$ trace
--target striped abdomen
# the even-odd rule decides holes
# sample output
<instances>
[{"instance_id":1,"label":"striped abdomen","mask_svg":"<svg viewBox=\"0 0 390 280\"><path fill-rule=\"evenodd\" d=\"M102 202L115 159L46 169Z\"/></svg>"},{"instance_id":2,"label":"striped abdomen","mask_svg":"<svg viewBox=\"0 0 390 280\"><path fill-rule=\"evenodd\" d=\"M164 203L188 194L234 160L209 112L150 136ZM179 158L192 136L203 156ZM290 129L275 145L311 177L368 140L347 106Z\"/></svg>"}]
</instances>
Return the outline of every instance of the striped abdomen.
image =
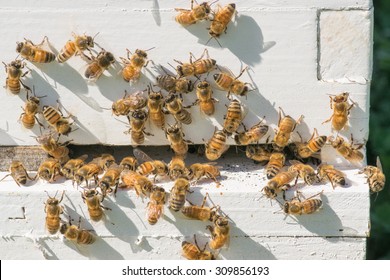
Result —
<instances>
[{"instance_id":1,"label":"striped abdomen","mask_svg":"<svg viewBox=\"0 0 390 280\"><path fill-rule=\"evenodd\" d=\"M38 49L34 51L34 55L30 57L30 61L32 62L43 63L49 63L55 60L56 56L52 53L47 51Z\"/></svg>"},{"instance_id":2,"label":"striped abdomen","mask_svg":"<svg viewBox=\"0 0 390 280\"><path fill-rule=\"evenodd\" d=\"M325 136L319 136L309 141L307 145L307 148L314 153L315 153L321 150L321 149L325 144L327 141L327 137Z\"/></svg>"},{"instance_id":3,"label":"striped abdomen","mask_svg":"<svg viewBox=\"0 0 390 280\"><path fill-rule=\"evenodd\" d=\"M79 244L83 244L88 245L94 243L96 239L94 235L88 231L86 230L79 230L79 232L77 238L77 243Z\"/></svg>"},{"instance_id":4,"label":"striped abdomen","mask_svg":"<svg viewBox=\"0 0 390 280\"><path fill-rule=\"evenodd\" d=\"M59 63L62 63L66 61L70 58L76 53L76 48L77 50L75 43L72 41L68 41L65 46L61 49L60 53L57 55L57 59Z\"/></svg>"}]
</instances>

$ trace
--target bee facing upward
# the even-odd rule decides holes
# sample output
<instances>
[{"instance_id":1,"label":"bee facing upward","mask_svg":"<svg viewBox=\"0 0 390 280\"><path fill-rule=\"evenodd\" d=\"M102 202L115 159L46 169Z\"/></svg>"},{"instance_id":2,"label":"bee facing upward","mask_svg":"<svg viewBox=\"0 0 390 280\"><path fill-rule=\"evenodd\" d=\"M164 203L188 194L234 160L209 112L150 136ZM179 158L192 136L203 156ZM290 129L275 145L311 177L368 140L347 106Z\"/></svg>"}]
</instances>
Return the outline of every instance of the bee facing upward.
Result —
<instances>
[{"instance_id":1,"label":"bee facing upward","mask_svg":"<svg viewBox=\"0 0 390 280\"><path fill-rule=\"evenodd\" d=\"M333 108L333 113L329 119L323 122L324 123L328 123L326 122L332 121L332 129L339 131L343 129L346 126L350 112L350 111L355 104L353 101L351 105L348 104L349 93L345 92L338 95L330 95L330 106L332 110Z\"/></svg>"},{"instance_id":2,"label":"bee facing upward","mask_svg":"<svg viewBox=\"0 0 390 280\"><path fill-rule=\"evenodd\" d=\"M47 105L43 106L43 113L42 111L43 116L48 123L48 124L54 128L56 132L60 134L67 135L72 131L71 125L73 124L69 122L70 117L71 118L72 118L72 114L66 117L63 116L62 112L58 110L59 105L55 108L51 106Z\"/></svg>"},{"instance_id":3,"label":"bee facing upward","mask_svg":"<svg viewBox=\"0 0 390 280\"><path fill-rule=\"evenodd\" d=\"M63 207L59 204L62 202L64 195L65 191L63 191L61 198L58 200L56 197L57 193L57 191L53 198L46 192L49 198L46 201L44 209L46 216L45 222L46 228L50 234L54 234L57 233L60 228L60 220L61 222L60 216L63 212Z\"/></svg>"},{"instance_id":4,"label":"bee facing upward","mask_svg":"<svg viewBox=\"0 0 390 280\"><path fill-rule=\"evenodd\" d=\"M295 121L292 117L288 115L286 116L281 108L279 106L279 115L278 128L273 140L273 145L274 149L281 150L287 145L290 139L291 134L294 130L297 124L301 124L300 123L303 118L303 115L300 116L299 119ZM283 116L282 118L282 114L283 112Z\"/></svg>"},{"instance_id":5,"label":"bee facing upward","mask_svg":"<svg viewBox=\"0 0 390 280\"><path fill-rule=\"evenodd\" d=\"M152 225L156 224L159 219L160 219L164 212L164 207L166 199L166 193L164 188L156 186L154 186L150 194L150 200L147 205L148 211L147 213L148 217L148 221L150 225Z\"/></svg>"},{"instance_id":6,"label":"bee facing upward","mask_svg":"<svg viewBox=\"0 0 390 280\"><path fill-rule=\"evenodd\" d=\"M210 57L206 48L200 58L196 59L195 56L191 53L190 54L190 62L188 63L182 63L181 61L175 60L174 61L178 63L180 63L179 64L176 69L178 76L181 77L195 76L207 73L215 69L216 64L216 60L208 58ZM207 55L208 59L203 59L204 55ZM196 60L193 63L192 58Z\"/></svg>"},{"instance_id":7,"label":"bee facing upward","mask_svg":"<svg viewBox=\"0 0 390 280\"><path fill-rule=\"evenodd\" d=\"M215 38L219 44L218 40L216 38L223 34L221 33L226 33L227 27L230 22L232 19L236 11L236 6L234 3L230 3L222 8L219 4L218 6L218 10L216 11L210 27L209 30L209 35L211 36L209 40L212 38Z\"/></svg>"},{"instance_id":8,"label":"bee facing upward","mask_svg":"<svg viewBox=\"0 0 390 280\"><path fill-rule=\"evenodd\" d=\"M65 62L73 56L76 55L80 55L80 53L87 50L90 51L90 49L94 47L94 37L86 35L87 34L82 35L78 35L72 32L73 40L68 40L64 47L61 50L57 56L57 60L60 64Z\"/></svg>"},{"instance_id":9,"label":"bee facing upward","mask_svg":"<svg viewBox=\"0 0 390 280\"><path fill-rule=\"evenodd\" d=\"M6 83L6 88L10 93L15 94L15 95L20 93L21 85L27 90L27 93L31 89L23 83L21 79L22 78L29 73L29 70L23 73L23 69L26 65L26 63L21 61L22 60L15 60L13 61L7 65L7 64L3 62L7 74Z\"/></svg>"},{"instance_id":10,"label":"bee facing upward","mask_svg":"<svg viewBox=\"0 0 390 280\"><path fill-rule=\"evenodd\" d=\"M145 135L153 135L153 134L146 132L145 129L146 122L148 118L148 114L146 110L137 110L133 112L132 113L130 119L130 128L128 132L126 133L130 133L132 142L136 145L142 144L145 140Z\"/></svg>"},{"instance_id":11,"label":"bee facing upward","mask_svg":"<svg viewBox=\"0 0 390 280\"><path fill-rule=\"evenodd\" d=\"M243 109L241 104L238 100L234 99L233 98L227 108L227 112L223 125L223 130L229 137L232 133L236 132L241 123L243 118L244 118Z\"/></svg>"},{"instance_id":12,"label":"bee facing upward","mask_svg":"<svg viewBox=\"0 0 390 280\"><path fill-rule=\"evenodd\" d=\"M303 195L299 192L297 192L297 196L295 197L290 201L286 201L283 206L283 209L284 213L288 214L297 215L307 214L311 214L317 211L321 208L322 204L322 200L320 199L314 199L313 197L320 195L323 191L320 192L302 201L299 197L299 195Z\"/></svg>"},{"instance_id":13,"label":"bee facing upward","mask_svg":"<svg viewBox=\"0 0 390 280\"><path fill-rule=\"evenodd\" d=\"M105 207L101 204L104 200L104 196L100 195L96 189L85 189L81 196L84 202L85 203L86 203L91 220L97 222L103 219L104 215L103 209L106 210L112 210L109 208Z\"/></svg>"},{"instance_id":14,"label":"bee facing upward","mask_svg":"<svg viewBox=\"0 0 390 280\"><path fill-rule=\"evenodd\" d=\"M135 53L130 57L131 51L127 49L127 59L120 57L120 58L124 64L124 66L122 70L122 78L127 82L138 80L140 77L142 67L146 67L149 61L148 59L147 61L147 51L148 51L154 48L152 48L147 50L136 49Z\"/></svg>"},{"instance_id":15,"label":"bee facing upward","mask_svg":"<svg viewBox=\"0 0 390 280\"><path fill-rule=\"evenodd\" d=\"M194 6L193 4L194 0L191 0L191 10L179 8L175 8L175 12L176 11L180 13L175 17L176 22L183 25L190 25L202 20L207 19L211 11L211 9L210 5L206 2L204 2L199 5Z\"/></svg>"},{"instance_id":16,"label":"bee facing upward","mask_svg":"<svg viewBox=\"0 0 390 280\"><path fill-rule=\"evenodd\" d=\"M372 193L373 192L378 192L382 190L385 186L385 176L383 172L382 165L380 161L379 157L377 157L376 162L377 167L373 166L368 166L364 167L360 172L359 170L359 174L365 174L367 177L367 182Z\"/></svg>"},{"instance_id":17,"label":"bee facing upward","mask_svg":"<svg viewBox=\"0 0 390 280\"><path fill-rule=\"evenodd\" d=\"M212 75L216 83L219 88L225 91L227 91L227 98L230 99L230 95L233 94L239 96L246 96L249 91L248 83L243 82L237 79L247 70L246 66L240 73L239 75L235 77L231 74L223 72Z\"/></svg>"},{"instance_id":18,"label":"bee facing upward","mask_svg":"<svg viewBox=\"0 0 390 280\"><path fill-rule=\"evenodd\" d=\"M191 105L195 105L199 104L200 110L204 113L209 116L214 114L215 110L215 106L214 103L218 101L216 99L212 97L213 92L210 84L206 81L202 81L197 84L196 91L197 98L195 102Z\"/></svg>"},{"instance_id":19,"label":"bee facing upward","mask_svg":"<svg viewBox=\"0 0 390 280\"><path fill-rule=\"evenodd\" d=\"M85 71L84 75L89 81L96 82L106 69L107 70L116 61L114 55L110 52L108 52L102 49L100 53L95 57L91 54L91 58L82 53L82 57L89 63Z\"/></svg>"},{"instance_id":20,"label":"bee facing upward","mask_svg":"<svg viewBox=\"0 0 390 280\"><path fill-rule=\"evenodd\" d=\"M208 225L206 228L209 229L212 236L212 239L209 245L211 249L212 249L216 250L228 245L230 240L230 227L229 223L228 218L223 216L217 215L215 215L213 219L213 226Z\"/></svg>"},{"instance_id":21,"label":"bee facing upward","mask_svg":"<svg viewBox=\"0 0 390 280\"><path fill-rule=\"evenodd\" d=\"M58 136L56 140L54 137L54 133L48 133L40 136L36 137L37 142L41 145L41 148L51 156L56 159L62 164L68 161L69 159L69 150L67 146L70 142L71 141L67 141L63 143L59 143L58 141L59 137Z\"/></svg>"},{"instance_id":22,"label":"bee facing upward","mask_svg":"<svg viewBox=\"0 0 390 280\"><path fill-rule=\"evenodd\" d=\"M44 97L45 96L38 97L34 95L35 96L29 96L28 90L27 93L27 100L23 109L23 113L21 113L20 118L19 118L23 126L27 129L32 129L34 126L36 121L40 126L40 127L44 127L43 126L39 121L36 115L40 111L39 107L40 103L40 98Z\"/></svg>"},{"instance_id":23,"label":"bee facing upward","mask_svg":"<svg viewBox=\"0 0 390 280\"><path fill-rule=\"evenodd\" d=\"M8 174L0 180L1 181L5 179L6 177L11 176L19 187L22 185L26 185L27 183L27 179L32 180L34 179L30 177L26 170L26 169L21 161L14 160L10 165L9 170L10 173Z\"/></svg>"},{"instance_id":24,"label":"bee facing upward","mask_svg":"<svg viewBox=\"0 0 390 280\"><path fill-rule=\"evenodd\" d=\"M53 53L43 49L42 47L45 42L48 46L48 38L45 36L42 42L38 45L34 45L32 41L25 38L25 42L17 42L17 46L16 51L24 58L31 62L42 63L49 63L55 60L56 56Z\"/></svg>"}]
</instances>

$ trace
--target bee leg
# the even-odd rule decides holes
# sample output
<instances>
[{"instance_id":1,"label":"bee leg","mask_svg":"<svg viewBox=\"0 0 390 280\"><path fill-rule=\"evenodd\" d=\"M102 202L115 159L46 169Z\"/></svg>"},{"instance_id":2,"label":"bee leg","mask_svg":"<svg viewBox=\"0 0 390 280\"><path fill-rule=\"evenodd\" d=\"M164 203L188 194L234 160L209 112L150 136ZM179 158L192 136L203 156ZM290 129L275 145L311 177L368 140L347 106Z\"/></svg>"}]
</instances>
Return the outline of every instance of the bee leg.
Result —
<instances>
[{"instance_id":1,"label":"bee leg","mask_svg":"<svg viewBox=\"0 0 390 280\"><path fill-rule=\"evenodd\" d=\"M331 121L333 117L333 114L331 117L323 122L321 123L324 124Z\"/></svg>"},{"instance_id":2,"label":"bee leg","mask_svg":"<svg viewBox=\"0 0 390 280\"><path fill-rule=\"evenodd\" d=\"M11 175L12 174L8 174L4 176L0 181L4 180L5 178Z\"/></svg>"},{"instance_id":3,"label":"bee leg","mask_svg":"<svg viewBox=\"0 0 390 280\"><path fill-rule=\"evenodd\" d=\"M236 81L244 72L245 71L248 69L248 66L247 66L241 70L240 74L236 77L235 78ZM225 32L226 34L226 31Z\"/></svg>"},{"instance_id":4,"label":"bee leg","mask_svg":"<svg viewBox=\"0 0 390 280\"><path fill-rule=\"evenodd\" d=\"M26 85L19 79L19 81L24 88L29 92L31 92L31 88Z\"/></svg>"}]
</instances>

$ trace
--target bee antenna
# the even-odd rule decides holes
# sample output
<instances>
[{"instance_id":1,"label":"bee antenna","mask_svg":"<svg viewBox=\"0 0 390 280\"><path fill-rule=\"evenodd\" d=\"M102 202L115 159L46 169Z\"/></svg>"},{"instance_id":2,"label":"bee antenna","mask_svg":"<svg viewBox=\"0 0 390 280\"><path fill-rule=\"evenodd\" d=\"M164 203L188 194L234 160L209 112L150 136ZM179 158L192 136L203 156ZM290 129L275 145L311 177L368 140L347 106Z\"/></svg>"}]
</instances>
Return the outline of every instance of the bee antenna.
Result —
<instances>
[{"instance_id":1,"label":"bee antenna","mask_svg":"<svg viewBox=\"0 0 390 280\"><path fill-rule=\"evenodd\" d=\"M101 109L106 110L111 110L111 108L100 107Z\"/></svg>"},{"instance_id":2,"label":"bee antenna","mask_svg":"<svg viewBox=\"0 0 390 280\"><path fill-rule=\"evenodd\" d=\"M99 34L101 32L97 32L93 37L92 39L94 40ZM96 43L95 42L95 44L96 44Z\"/></svg>"},{"instance_id":3,"label":"bee antenna","mask_svg":"<svg viewBox=\"0 0 390 280\"><path fill-rule=\"evenodd\" d=\"M157 47L154 47L144 50L146 52L151 50Z\"/></svg>"}]
</instances>

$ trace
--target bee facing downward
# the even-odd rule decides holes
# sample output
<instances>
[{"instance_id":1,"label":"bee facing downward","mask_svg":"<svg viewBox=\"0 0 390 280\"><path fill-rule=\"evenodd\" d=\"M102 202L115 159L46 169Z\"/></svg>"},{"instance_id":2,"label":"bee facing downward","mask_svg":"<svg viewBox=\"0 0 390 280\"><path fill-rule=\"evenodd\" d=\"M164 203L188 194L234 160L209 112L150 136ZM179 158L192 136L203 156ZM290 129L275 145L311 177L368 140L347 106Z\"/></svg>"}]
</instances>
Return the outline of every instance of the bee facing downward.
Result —
<instances>
[{"instance_id":1,"label":"bee facing downward","mask_svg":"<svg viewBox=\"0 0 390 280\"><path fill-rule=\"evenodd\" d=\"M16 95L20 93L21 85L28 91L32 90L22 82L21 78L22 78L29 73L29 70L23 73L22 69L26 66L26 63L21 61L22 60L15 60L13 61L7 65L7 64L3 62L7 75L5 88L11 93Z\"/></svg>"}]
</instances>

